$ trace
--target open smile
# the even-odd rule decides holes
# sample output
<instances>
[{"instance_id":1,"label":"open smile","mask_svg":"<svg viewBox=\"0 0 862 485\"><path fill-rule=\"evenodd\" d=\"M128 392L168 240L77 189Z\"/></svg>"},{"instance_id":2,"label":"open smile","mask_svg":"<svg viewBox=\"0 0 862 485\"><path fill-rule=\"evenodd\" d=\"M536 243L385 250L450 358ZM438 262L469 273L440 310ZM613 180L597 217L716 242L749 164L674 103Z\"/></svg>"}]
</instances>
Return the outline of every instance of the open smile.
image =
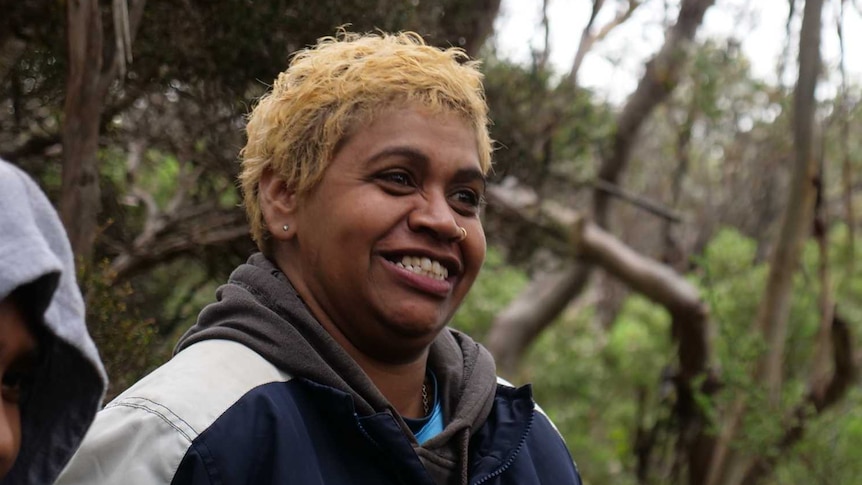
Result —
<instances>
[{"instance_id":1,"label":"open smile","mask_svg":"<svg viewBox=\"0 0 862 485\"><path fill-rule=\"evenodd\" d=\"M399 267L420 275L439 280L446 280L449 275L448 269L436 260L426 257L409 256L405 255L398 261L394 264Z\"/></svg>"},{"instance_id":2,"label":"open smile","mask_svg":"<svg viewBox=\"0 0 862 485\"><path fill-rule=\"evenodd\" d=\"M458 268L457 263L453 265L452 261L434 259L427 255L412 254L407 256L402 254L397 256L392 255L382 258L393 271L394 275L406 285L421 292L439 297L447 297L451 293L460 272Z\"/></svg>"}]
</instances>

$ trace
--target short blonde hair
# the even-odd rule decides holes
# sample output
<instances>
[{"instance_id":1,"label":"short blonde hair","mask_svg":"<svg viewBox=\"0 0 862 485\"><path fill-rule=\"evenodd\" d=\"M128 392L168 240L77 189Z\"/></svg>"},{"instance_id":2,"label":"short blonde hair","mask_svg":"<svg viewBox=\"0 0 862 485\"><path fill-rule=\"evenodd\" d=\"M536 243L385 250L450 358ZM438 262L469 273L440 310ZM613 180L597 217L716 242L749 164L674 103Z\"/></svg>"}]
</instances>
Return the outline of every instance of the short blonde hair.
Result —
<instances>
[{"instance_id":1,"label":"short blonde hair","mask_svg":"<svg viewBox=\"0 0 862 485\"><path fill-rule=\"evenodd\" d=\"M470 61L461 48L440 49L427 45L418 34L410 32L394 34L362 34L339 32L336 36L320 38L316 45L295 54L286 70L280 73L270 91L261 97L249 116L247 127L247 143L241 153L242 164L239 178L252 236L262 251L268 252L266 226L260 206L258 190L261 177L266 170L272 170L302 197L318 184L341 143L358 123L372 119L379 110L416 103L435 112L450 112L462 117L475 130L481 169L486 173L490 170L492 145L488 130L488 110L478 61Z\"/></svg>"}]
</instances>

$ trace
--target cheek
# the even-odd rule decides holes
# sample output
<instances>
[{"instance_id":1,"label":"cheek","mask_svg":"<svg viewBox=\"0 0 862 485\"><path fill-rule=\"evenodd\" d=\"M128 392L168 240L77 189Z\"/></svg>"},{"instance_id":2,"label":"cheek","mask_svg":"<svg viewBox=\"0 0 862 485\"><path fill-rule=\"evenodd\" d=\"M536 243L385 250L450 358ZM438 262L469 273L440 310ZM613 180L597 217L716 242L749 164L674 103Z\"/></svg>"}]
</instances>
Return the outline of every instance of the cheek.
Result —
<instances>
[{"instance_id":1,"label":"cheek","mask_svg":"<svg viewBox=\"0 0 862 485\"><path fill-rule=\"evenodd\" d=\"M481 226L477 224L476 228L471 230L465 248L465 256L467 257L468 271L473 273L471 278L475 279L484 261L486 253L486 238Z\"/></svg>"},{"instance_id":2,"label":"cheek","mask_svg":"<svg viewBox=\"0 0 862 485\"><path fill-rule=\"evenodd\" d=\"M18 405L5 402L3 405L3 414L0 418L4 420L0 425L0 479L11 469L17 457L20 447L21 436L20 423L20 413Z\"/></svg>"}]
</instances>

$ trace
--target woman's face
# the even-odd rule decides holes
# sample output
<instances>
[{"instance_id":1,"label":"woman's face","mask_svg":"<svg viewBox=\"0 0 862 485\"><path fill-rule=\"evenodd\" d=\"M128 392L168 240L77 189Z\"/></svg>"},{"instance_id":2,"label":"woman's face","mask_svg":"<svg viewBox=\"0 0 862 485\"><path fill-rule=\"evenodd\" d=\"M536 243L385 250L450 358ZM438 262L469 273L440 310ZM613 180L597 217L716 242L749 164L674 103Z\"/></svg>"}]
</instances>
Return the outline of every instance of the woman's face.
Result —
<instances>
[{"instance_id":1,"label":"woman's face","mask_svg":"<svg viewBox=\"0 0 862 485\"><path fill-rule=\"evenodd\" d=\"M2 376L2 413L0 413L0 480L11 469L17 457L21 442L20 403L22 394L26 390L35 365L36 341L27 326L24 317L12 300L8 298L0 302L0 376Z\"/></svg>"},{"instance_id":2,"label":"woman's face","mask_svg":"<svg viewBox=\"0 0 862 485\"><path fill-rule=\"evenodd\" d=\"M296 235L288 242L292 252L281 265L317 318L331 331L340 332L355 347L372 358L390 361L405 359L426 348L451 317L474 282L485 257L486 241L478 213L486 184L480 165L475 134L469 124L453 114L433 114L421 108L402 108L382 111L371 123L357 128L335 155L320 184L297 204L289 222ZM460 227L468 234L462 241Z\"/></svg>"}]
</instances>

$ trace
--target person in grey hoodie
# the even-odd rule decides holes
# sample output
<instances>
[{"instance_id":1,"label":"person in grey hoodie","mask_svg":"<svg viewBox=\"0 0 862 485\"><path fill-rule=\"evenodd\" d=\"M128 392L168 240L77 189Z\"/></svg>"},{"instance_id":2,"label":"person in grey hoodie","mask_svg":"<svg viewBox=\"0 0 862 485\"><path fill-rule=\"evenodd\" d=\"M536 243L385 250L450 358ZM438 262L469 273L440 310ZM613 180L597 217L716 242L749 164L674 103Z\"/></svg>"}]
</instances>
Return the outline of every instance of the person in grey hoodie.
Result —
<instances>
[{"instance_id":1,"label":"person in grey hoodie","mask_svg":"<svg viewBox=\"0 0 862 485\"><path fill-rule=\"evenodd\" d=\"M2 412L0 418L0 484L52 484L82 440L101 404L107 383L107 377L96 348L85 327L83 298L77 285L73 256L67 236L56 212L43 192L27 174L5 161L0 160L0 375L2 379Z\"/></svg>"}]
</instances>

